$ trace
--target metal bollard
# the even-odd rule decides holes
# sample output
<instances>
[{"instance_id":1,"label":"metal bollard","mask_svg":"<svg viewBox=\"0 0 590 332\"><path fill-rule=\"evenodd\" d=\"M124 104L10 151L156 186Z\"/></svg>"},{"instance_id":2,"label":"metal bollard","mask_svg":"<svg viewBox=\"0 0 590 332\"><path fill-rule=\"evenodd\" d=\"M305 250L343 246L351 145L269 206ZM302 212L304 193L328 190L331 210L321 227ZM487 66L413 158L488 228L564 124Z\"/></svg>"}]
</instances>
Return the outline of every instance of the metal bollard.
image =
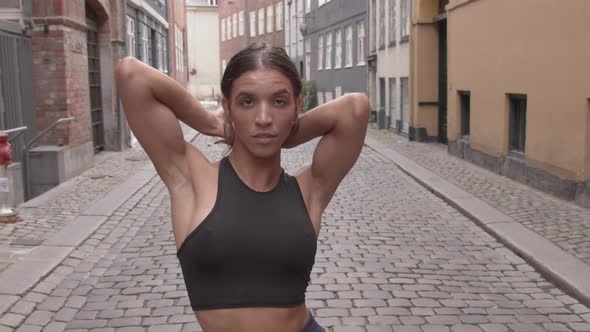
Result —
<instances>
[{"instance_id":1,"label":"metal bollard","mask_svg":"<svg viewBox=\"0 0 590 332\"><path fill-rule=\"evenodd\" d=\"M12 149L10 143L8 143L8 135L0 130L0 223L15 223L18 219L16 210L12 207L10 207L8 202L10 190L9 187L9 182L7 176L7 168L10 163L12 163Z\"/></svg>"}]
</instances>

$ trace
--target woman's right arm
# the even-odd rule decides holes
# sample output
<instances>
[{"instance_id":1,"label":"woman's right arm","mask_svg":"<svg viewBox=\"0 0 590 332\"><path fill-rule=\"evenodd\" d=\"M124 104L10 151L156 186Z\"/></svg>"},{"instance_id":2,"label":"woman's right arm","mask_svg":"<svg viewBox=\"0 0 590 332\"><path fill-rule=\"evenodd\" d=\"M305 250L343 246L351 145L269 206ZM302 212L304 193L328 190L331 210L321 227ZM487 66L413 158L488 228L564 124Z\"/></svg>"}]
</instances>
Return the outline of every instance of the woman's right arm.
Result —
<instances>
[{"instance_id":1,"label":"woman's right arm","mask_svg":"<svg viewBox=\"0 0 590 332\"><path fill-rule=\"evenodd\" d=\"M129 126L153 163L159 175L170 190L192 184L191 173L187 157L188 149L192 147L184 138L178 119L201 133L211 136L223 136L222 118L215 112L208 111L178 83L173 79L149 66L131 57L127 57L118 62L115 73L117 88L121 97L124 110ZM206 158L199 152L198 157L203 163L207 162Z\"/></svg>"}]
</instances>

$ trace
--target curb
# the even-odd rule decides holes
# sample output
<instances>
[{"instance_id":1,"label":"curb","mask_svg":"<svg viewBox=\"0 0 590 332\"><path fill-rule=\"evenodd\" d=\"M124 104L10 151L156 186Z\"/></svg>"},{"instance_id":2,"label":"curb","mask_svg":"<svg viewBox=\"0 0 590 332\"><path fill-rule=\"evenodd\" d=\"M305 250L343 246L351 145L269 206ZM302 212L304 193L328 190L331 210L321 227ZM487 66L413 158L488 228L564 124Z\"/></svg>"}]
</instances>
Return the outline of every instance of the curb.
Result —
<instances>
[{"instance_id":1,"label":"curb","mask_svg":"<svg viewBox=\"0 0 590 332\"><path fill-rule=\"evenodd\" d=\"M590 306L590 266L562 249L533 231L523 226L509 216L478 198L381 143L375 139L367 136L365 140L365 144L392 161L406 174L449 204L474 221L487 232L522 258L545 277L553 282L560 288L586 306Z\"/></svg>"},{"instance_id":2,"label":"curb","mask_svg":"<svg viewBox=\"0 0 590 332\"><path fill-rule=\"evenodd\" d=\"M149 164L139 170L130 178L123 183L111 189L105 196L100 199L40 245L35 248L21 260L11 264L4 270L0 274L0 317L24 295L48 275L82 243L87 239L122 205L133 195L157 175L153 165ZM71 186L66 183L65 187L57 187L29 202L25 203L27 208L35 207L55 197ZM201 134L191 129L184 138L191 143Z\"/></svg>"}]
</instances>

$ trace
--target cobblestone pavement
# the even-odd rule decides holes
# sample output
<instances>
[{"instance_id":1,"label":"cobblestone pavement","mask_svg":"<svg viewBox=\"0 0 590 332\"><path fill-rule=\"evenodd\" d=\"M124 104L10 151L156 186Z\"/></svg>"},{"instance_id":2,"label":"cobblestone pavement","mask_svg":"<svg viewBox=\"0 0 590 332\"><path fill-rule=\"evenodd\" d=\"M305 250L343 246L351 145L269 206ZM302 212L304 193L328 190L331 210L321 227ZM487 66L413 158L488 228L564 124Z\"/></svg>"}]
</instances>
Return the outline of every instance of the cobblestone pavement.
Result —
<instances>
[{"instance_id":1,"label":"cobblestone pavement","mask_svg":"<svg viewBox=\"0 0 590 332\"><path fill-rule=\"evenodd\" d=\"M138 145L133 148L123 152L102 152L96 156L96 163L94 167L61 185L59 189L61 193L34 208L19 208L19 215L20 220L13 224L0 224L0 271L4 270L17 256L26 254L32 248L38 245L56 233L92 204L112 190L117 185L123 182L134 174L135 170L150 162L141 147ZM183 130L188 134L189 128L185 126Z\"/></svg>"},{"instance_id":2,"label":"cobblestone pavement","mask_svg":"<svg viewBox=\"0 0 590 332\"><path fill-rule=\"evenodd\" d=\"M324 215L316 260L307 294L307 303L319 321L331 331L584 331L590 331L590 310L565 294L543 278L522 260L457 211L419 185L375 151L366 146L357 164L342 184ZM189 304L177 259L170 221L168 196L164 185L155 178L120 207L100 228L45 279L0 318L0 331L200 331ZM313 143L284 153L285 169L291 173L311 158ZM197 145L211 158L219 158L223 148L200 138Z\"/></svg>"},{"instance_id":3,"label":"cobblestone pavement","mask_svg":"<svg viewBox=\"0 0 590 332\"><path fill-rule=\"evenodd\" d=\"M391 148L416 162L422 166L452 182L466 191L483 200L558 246L564 250L590 265L590 210L515 181L448 154L446 146L441 144L427 144L408 141L385 130L369 130L369 135L385 143Z\"/></svg>"}]
</instances>

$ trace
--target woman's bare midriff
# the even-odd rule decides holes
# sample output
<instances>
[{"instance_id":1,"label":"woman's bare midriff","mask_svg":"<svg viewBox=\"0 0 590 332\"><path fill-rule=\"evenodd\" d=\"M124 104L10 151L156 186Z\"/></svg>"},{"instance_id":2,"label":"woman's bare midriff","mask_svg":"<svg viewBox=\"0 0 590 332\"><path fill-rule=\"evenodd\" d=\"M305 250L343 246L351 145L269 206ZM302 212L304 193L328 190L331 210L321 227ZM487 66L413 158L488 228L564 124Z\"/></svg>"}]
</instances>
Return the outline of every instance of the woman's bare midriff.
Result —
<instances>
[{"instance_id":1,"label":"woman's bare midriff","mask_svg":"<svg viewBox=\"0 0 590 332\"><path fill-rule=\"evenodd\" d=\"M310 318L308 310L304 304L299 306L288 308L245 308L204 310L194 311L196 318L204 332L297 332L301 332Z\"/></svg>"}]
</instances>

